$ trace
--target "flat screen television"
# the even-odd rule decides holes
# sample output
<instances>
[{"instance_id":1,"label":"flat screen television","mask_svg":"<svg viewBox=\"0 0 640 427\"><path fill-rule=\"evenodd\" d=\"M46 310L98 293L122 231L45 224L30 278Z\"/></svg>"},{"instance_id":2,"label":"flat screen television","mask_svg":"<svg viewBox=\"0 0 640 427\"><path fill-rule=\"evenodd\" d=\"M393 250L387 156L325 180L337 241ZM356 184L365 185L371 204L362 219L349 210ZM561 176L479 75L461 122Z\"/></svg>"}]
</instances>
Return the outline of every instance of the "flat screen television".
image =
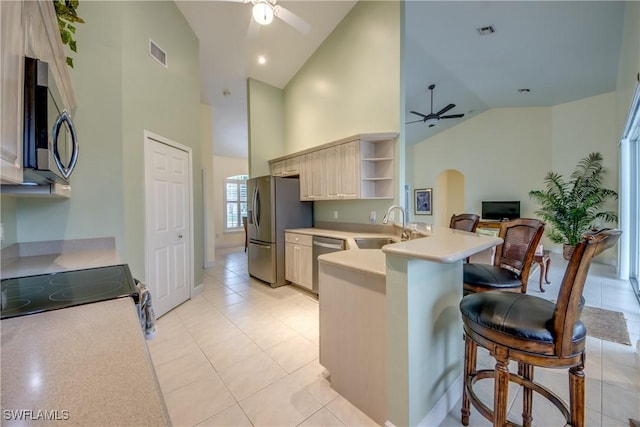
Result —
<instances>
[{"instance_id":1,"label":"flat screen television","mask_svg":"<svg viewBox=\"0 0 640 427\"><path fill-rule=\"evenodd\" d=\"M481 218L489 220L493 220L512 219L520 217L520 201L482 201L482 213Z\"/></svg>"}]
</instances>

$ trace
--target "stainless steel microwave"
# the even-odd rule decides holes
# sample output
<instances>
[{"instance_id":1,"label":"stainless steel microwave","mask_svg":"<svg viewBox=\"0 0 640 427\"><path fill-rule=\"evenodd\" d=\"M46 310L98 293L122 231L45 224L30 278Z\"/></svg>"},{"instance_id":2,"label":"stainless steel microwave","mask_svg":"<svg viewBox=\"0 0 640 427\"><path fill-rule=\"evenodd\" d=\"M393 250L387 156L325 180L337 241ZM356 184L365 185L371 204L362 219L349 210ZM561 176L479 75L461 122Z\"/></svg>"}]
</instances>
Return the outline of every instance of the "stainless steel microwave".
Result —
<instances>
[{"instance_id":1,"label":"stainless steel microwave","mask_svg":"<svg viewBox=\"0 0 640 427\"><path fill-rule=\"evenodd\" d=\"M25 57L23 159L23 184L41 185L52 184L67 184L78 158L78 146L74 124L69 113L64 108L60 94L55 83L55 79L49 75L48 64L41 60Z\"/></svg>"}]
</instances>

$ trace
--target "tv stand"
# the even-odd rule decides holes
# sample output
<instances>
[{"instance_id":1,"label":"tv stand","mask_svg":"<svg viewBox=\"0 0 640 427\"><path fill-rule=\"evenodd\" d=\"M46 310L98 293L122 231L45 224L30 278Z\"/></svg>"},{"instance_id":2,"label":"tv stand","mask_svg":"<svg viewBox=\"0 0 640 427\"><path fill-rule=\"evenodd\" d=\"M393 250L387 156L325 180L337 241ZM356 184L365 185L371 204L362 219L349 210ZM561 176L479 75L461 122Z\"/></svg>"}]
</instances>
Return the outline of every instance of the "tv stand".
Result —
<instances>
[{"instance_id":1,"label":"tv stand","mask_svg":"<svg viewBox=\"0 0 640 427\"><path fill-rule=\"evenodd\" d=\"M477 228L493 228L497 229L500 228L500 225L503 220L480 220L477 226Z\"/></svg>"}]
</instances>

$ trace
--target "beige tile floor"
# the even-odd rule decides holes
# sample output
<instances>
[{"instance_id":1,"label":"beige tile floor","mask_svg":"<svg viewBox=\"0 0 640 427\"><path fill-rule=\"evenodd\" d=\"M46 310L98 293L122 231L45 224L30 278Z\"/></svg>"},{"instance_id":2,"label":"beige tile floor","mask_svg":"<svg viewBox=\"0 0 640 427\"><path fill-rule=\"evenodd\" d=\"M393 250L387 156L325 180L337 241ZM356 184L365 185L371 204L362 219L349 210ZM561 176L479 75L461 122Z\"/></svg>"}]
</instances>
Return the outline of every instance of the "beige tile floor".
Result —
<instances>
[{"instance_id":1,"label":"beige tile floor","mask_svg":"<svg viewBox=\"0 0 640 427\"><path fill-rule=\"evenodd\" d=\"M203 293L178 307L158 320L159 334L148 343L162 391L173 423L177 426L375 426L373 421L330 388L329 374L318 362L318 301L311 295L290 285L273 289L247 276L246 254L240 249L217 251L216 266L205 271ZM640 419L640 383L636 345L626 346L588 337L587 386L587 425L626 426L630 417ZM585 291L587 305L624 311L632 342L640 341L640 308L627 283L614 279L611 267L594 264ZM555 299L565 264L561 257L553 257L550 275L552 283L542 295L534 288L529 293ZM566 398L565 371L537 370L536 377ZM537 399L534 403L534 424L541 426L561 424L555 413ZM445 420L443 426L459 426L459 402ZM511 417L517 421L520 412L518 394L514 387ZM471 425L490 425L472 410ZM488 354L480 354L480 364L488 367L492 365ZM489 404L492 392L490 385L484 385ZM537 273L531 280L537 284Z\"/></svg>"}]
</instances>

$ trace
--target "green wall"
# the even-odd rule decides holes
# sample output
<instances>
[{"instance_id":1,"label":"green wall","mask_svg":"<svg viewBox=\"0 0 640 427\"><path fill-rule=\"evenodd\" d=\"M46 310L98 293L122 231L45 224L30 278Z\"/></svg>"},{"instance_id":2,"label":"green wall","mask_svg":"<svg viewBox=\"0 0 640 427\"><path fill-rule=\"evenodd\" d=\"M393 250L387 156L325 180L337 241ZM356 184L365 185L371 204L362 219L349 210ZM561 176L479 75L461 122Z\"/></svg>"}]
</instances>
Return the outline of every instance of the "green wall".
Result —
<instances>
[{"instance_id":1,"label":"green wall","mask_svg":"<svg viewBox=\"0 0 640 427\"><path fill-rule=\"evenodd\" d=\"M278 89L252 79L248 82L250 169L250 176L268 175L268 160L361 133L400 131L400 2L365 1L357 3L336 28L296 74L283 90ZM338 211L338 222L368 223L370 211L376 211L379 221L393 200L358 200L354 201L316 201L314 211L315 221L334 221L333 212Z\"/></svg>"},{"instance_id":2,"label":"green wall","mask_svg":"<svg viewBox=\"0 0 640 427\"><path fill-rule=\"evenodd\" d=\"M200 174L200 105L198 40L173 2L159 1L142 1L120 2L93 1L81 3L78 11L86 23L77 27L78 54L74 54L75 68L70 72L78 106L74 115L80 147L78 165L71 178L72 194L71 199L16 199L16 240L21 242L115 236L118 250L136 277L144 279L144 190L143 131L148 130L192 148L194 163L193 191L194 197L194 285L201 283L203 259L203 235L202 194ZM168 68L163 67L147 54L149 37L167 52Z\"/></svg>"},{"instance_id":3,"label":"green wall","mask_svg":"<svg viewBox=\"0 0 640 427\"><path fill-rule=\"evenodd\" d=\"M17 199L17 239L21 242L108 236L115 236L119 251L123 253L123 188L122 103L122 48L122 6L118 3L105 8L103 2L85 2L77 10L87 23L78 26L77 39L79 52L74 55L75 68L70 71L78 106L73 116L79 141L79 161L71 178L72 194L71 199Z\"/></svg>"},{"instance_id":4,"label":"green wall","mask_svg":"<svg viewBox=\"0 0 640 427\"><path fill-rule=\"evenodd\" d=\"M143 131L147 130L189 147L193 150L193 193L194 197L193 218L195 252L192 257L195 265L194 285L200 284L204 262L204 233L201 167L199 59L199 50L197 38L174 3L164 1L142 2L122 2L123 11L122 88L123 100L122 117L123 129L122 133L124 176L124 237L127 261L138 267L139 274L143 275L144 257L144 145ZM148 54L148 41L149 37L166 52L168 68L162 66Z\"/></svg>"},{"instance_id":5,"label":"green wall","mask_svg":"<svg viewBox=\"0 0 640 427\"><path fill-rule=\"evenodd\" d=\"M285 87L285 145L287 154L360 133L398 131L400 118L400 6L398 2L366 1L357 3L341 22Z\"/></svg>"},{"instance_id":6,"label":"green wall","mask_svg":"<svg viewBox=\"0 0 640 427\"><path fill-rule=\"evenodd\" d=\"M4 195L0 197L0 220L2 224L4 236L0 247L5 247L17 243L17 233L16 210L16 198L5 196Z\"/></svg>"},{"instance_id":7,"label":"green wall","mask_svg":"<svg viewBox=\"0 0 640 427\"><path fill-rule=\"evenodd\" d=\"M256 177L270 174L268 160L289 154L284 152L284 111L283 107L284 97L281 89L253 79L247 79L247 90L249 150L249 177Z\"/></svg>"},{"instance_id":8,"label":"green wall","mask_svg":"<svg viewBox=\"0 0 640 427\"><path fill-rule=\"evenodd\" d=\"M400 2L374 1L364 1L356 4L353 8L292 79L284 89L285 127L285 154L295 152L360 133L400 131L401 77L400 73L401 7ZM314 216L316 221L334 221L334 211L338 211L338 222L368 223L370 211L377 211L378 223L393 200L359 200L355 201L314 201Z\"/></svg>"}]
</instances>

